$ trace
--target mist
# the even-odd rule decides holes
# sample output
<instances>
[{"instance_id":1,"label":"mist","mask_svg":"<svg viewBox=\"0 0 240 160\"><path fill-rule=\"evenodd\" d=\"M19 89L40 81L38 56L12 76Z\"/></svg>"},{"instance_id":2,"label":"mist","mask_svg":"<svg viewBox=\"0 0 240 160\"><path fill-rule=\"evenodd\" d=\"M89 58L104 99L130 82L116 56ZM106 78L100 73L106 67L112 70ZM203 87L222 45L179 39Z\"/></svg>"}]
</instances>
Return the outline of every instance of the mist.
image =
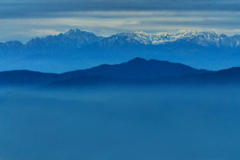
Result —
<instances>
[{"instance_id":1,"label":"mist","mask_svg":"<svg viewBox=\"0 0 240 160\"><path fill-rule=\"evenodd\" d=\"M134 160L218 160L233 160L240 159L239 149L240 150L240 86L223 86L203 85L201 86L162 86L95 88L51 90L11 89L5 88L0 89L0 160L64 160L68 159L99 160L121 160L125 159Z\"/></svg>"}]
</instances>

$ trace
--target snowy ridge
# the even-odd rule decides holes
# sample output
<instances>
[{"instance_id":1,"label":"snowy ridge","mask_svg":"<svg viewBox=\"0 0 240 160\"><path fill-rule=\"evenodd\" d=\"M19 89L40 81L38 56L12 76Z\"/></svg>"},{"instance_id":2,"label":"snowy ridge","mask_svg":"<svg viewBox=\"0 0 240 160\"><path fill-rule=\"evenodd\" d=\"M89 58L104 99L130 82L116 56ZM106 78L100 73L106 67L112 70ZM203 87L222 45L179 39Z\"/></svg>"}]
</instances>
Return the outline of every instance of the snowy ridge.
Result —
<instances>
[{"instance_id":1,"label":"snowy ridge","mask_svg":"<svg viewBox=\"0 0 240 160\"><path fill-rule=\"evenodd\" d=\"M180 40L184 40L205 46L223 46L236 47L240 45L240 36L238 35L237 35L230 37L224 34L218 35L213 31L203 32L205 31L191 30L179 30L176 32L162 32L154 34L151 34L143 32L143 31L131 33L121 33L116 35L121 36L128 36L146 45L150 45L150 44L154 45L165 44L163 43L174 42Z\"/></svg>"},{"instance_id":2,"label":"snowy ridge","mask_svg":"<svg viewBox=\"0 0 240 160\"><path fill-rule=\"evenodd\" d=\"M154 34L150 34L142 31L138 32L128 33L120 33L107 37L96 36L93 32L82 31L78 29L72 29L64 33L60 33L59 35L49 35L45 37L39 38L38 37L31 40L27 43L23 44L17 41L11 41L4 43L0 43L0 50L17 49L21 49L23 50L28 49L37 50L45 48L49 48L56 51L57 49L64 48L68 51L72 49L80 48L84 46L96 43L99 43L100 46L105 45L105 46L120 45L124 46L125 44L128 45L144 44L145 45L161 45L167 43L173 43L182 40L192 43L207 47L228 47L235 48L240 46L240 35L230 36L223 34L218 35L213 31L203 31L190 29L188 30L179 30L175 32L161 32Z\"/></svg>"}]
</instances>

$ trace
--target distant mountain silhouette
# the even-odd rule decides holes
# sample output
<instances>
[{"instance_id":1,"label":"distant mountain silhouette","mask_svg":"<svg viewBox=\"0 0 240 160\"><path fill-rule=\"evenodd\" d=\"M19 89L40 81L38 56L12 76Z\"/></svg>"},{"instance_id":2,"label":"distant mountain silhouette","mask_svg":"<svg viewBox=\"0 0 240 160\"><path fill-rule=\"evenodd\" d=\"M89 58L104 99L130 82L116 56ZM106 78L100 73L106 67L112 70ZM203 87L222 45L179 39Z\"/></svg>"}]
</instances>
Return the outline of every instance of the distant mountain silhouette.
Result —
<instances>
[{"instance_id":1,"label":"distant mountain silhouette","mask_svg":"<svg viewBox=\"0 0 240 160\"><path fill-rule=\"evenodd\" d=\"M92 68L85 70L80 70L61 74L45 73L29 71L25 70L13 71L0 72L0 86L18 86L22 87L27 86L37 86L58 87L82 87L95 86L118 85L145 85L168 84L235 84L240 84L240 67L236 67L228 69L218 71L214 71L198 70L188 66L182 64L176 63L172 63L164 61L152 60L147 60L140 58L136 58L124 63L113 65L103 65Z\"/></svg>"},{"instance_id":2,"label":"distant mountain silhouette","mask_svg":"<svg viewBox=\"0 0 240 160\"><path fill-rule=\"evenodd\" d=\"M173 63L165 61L153 60L147 60L140 58L135 58L135 59L128 61L128 62L115 65L101 65L90 69L74 71L72 72L68 72L60 75L61 79L66 79L74 77L85 76L101 76L113 78L130 79L152 79L162 77L168 77L186 75L186 74L195 73L200 74L208 71L204 70L198 70L188 66L178 63Z\"/></svg>"},{"instance_id":3,"label":"distant mountain silhouette","mask_svg":"<svg viewBox=\"0 0 240 160\"><path fill-rule=\"evenodd\" d=\"M172 63L165 61L151 60L147 60L140 58L136 58L124 63L113 65L102 65L92 68L84 70L80 70L58 74L45 73L22 70L16 71L0 72L0 84L44 84L55 81L61 81L68 80L73 78L82 77L88 77L92 76L97 77L95 76L117 79L153 79L161 77L173 77L180 76L188 74L193 73L199 74L207 72L206 70L198 70L188 66L182 64L176 63Z\"/></svg>"}]
</instances>

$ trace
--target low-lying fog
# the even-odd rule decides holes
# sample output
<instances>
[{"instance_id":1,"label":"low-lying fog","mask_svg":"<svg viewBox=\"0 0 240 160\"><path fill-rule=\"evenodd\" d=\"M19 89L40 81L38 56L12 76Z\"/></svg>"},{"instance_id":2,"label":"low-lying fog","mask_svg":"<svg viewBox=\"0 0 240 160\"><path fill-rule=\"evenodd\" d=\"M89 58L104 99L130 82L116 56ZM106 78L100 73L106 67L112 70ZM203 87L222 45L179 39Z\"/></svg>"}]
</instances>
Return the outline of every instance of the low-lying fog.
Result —
<instances>
[{"instance_id":1,"label":"low-lying fog","mask_svg":"<svg viewBox=\"0 0 240 160\"><path fill-rule=\"evenodd\" d=\"M190 87L160 87L126 88L102 88L95 89L51 91L34 91L17 89L13 90L5 89L0 89L0 160L233 160L240 159L240 87L236 86L208 86Z\"/></svg>"}]
</instances>

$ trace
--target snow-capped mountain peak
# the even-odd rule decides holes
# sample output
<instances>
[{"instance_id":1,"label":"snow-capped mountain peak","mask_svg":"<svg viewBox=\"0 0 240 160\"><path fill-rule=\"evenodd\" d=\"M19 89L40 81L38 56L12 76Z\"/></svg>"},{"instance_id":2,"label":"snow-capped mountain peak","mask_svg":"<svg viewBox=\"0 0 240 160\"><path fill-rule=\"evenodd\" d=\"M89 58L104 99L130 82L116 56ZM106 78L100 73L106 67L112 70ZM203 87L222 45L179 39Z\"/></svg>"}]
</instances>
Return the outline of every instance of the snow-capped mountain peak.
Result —
<instances>
[{"instance_id":1,"label":"snow-capped mountain peak","mask_svg":"<svg viewBox=\"0 0 240 160\"><path fill-rule=\"evenodd\" d=\"M198 35L197 34L201 31L197 31L196 29L188 29L184 30L179 30L174 34L177 35L190 36Z\"/></svg>"},{"instance_id":2,"label":"snow-capped mountain peak","mask_svg":"<svg viewBox=\"0 0 240 160\"><path fill-rule=\"evenodd\" d=\"M211 45L218 46L226 46L235 47L239 45L240 45L240 36L236 36L230 37L224 34L219 35L217 34L213 31L203 31L192 29L189 29L185 30L178 30L175 32L161 32L154 34L147 33L142 31L138 32L128 33L121 33L117 35L122 36L128 36L146 45L157 45L172 42L179 40L184 40L197 44L204 46L213 46Z\"/></svg>"}]
</instances>

